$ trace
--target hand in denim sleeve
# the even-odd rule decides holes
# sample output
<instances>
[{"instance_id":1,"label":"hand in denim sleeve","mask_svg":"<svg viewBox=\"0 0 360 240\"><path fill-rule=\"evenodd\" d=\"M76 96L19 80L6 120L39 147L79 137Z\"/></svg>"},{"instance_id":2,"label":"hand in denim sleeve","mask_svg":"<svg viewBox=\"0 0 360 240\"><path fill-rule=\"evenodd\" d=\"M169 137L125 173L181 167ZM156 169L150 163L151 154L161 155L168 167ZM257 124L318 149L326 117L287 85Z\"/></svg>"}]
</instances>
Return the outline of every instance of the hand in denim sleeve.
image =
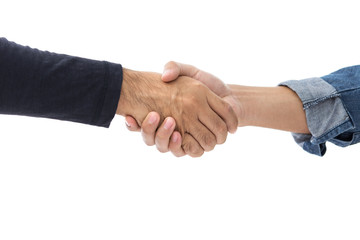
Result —
<instances>
[{"instance_id":1,"label":"hand in denim sleeve","mask_svg":"<svg viewBox=\"0 0 360 240\"><path fill-rule=\"evenodd\" d=\"M311 78L298 81L293 80L284 82L279 85L283 86L287 86L297 93L303 104L304 109L306 113L307 124L311 134L303 134L293 133L294 139L304 150L316 155L323 156L326 151L326 147L325 143L328 141L342 147L344 147L360 142L360 136L360 66L353 66L342 69L320 78Z\"/></svg>"}]
</instances>

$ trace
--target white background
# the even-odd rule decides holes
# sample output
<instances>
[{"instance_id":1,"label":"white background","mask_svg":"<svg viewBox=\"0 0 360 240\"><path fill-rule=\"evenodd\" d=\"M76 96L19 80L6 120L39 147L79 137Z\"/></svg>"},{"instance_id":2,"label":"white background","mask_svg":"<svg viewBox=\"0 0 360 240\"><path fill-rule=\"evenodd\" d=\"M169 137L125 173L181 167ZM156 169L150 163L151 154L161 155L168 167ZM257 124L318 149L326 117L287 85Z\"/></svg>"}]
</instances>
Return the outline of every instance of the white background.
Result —
<instances>
[{"instance_id":1,"label":"white background","mask_svg":"<svg viewBox=\"0 0 360 240\"><path fill-rule=\"evenodd\" d=\"M0 115L0 239L125 239L360 239L360 174L359 145L343 149L328 144L328 153L322 158L308 154L295 144L289 133L261 128L242 128L234 135L229 136L227 142L199 159L173 157L170 153L162 154L143 143L140 134L127 132L122 117L116 116L108 129L61 121L14 116ZM319 1L311 0L291 1L267 0L237 1L139 1L11 1L0 2L0 35L10 40L25 45L55 52L120 63L131 69L161 72L164 65L169 59L192 64L216 75L228 83L258 86L275 86L281 81L325 75L340 68L360 63L360 13L356 1Z\"/></svg>"}]
</instances>

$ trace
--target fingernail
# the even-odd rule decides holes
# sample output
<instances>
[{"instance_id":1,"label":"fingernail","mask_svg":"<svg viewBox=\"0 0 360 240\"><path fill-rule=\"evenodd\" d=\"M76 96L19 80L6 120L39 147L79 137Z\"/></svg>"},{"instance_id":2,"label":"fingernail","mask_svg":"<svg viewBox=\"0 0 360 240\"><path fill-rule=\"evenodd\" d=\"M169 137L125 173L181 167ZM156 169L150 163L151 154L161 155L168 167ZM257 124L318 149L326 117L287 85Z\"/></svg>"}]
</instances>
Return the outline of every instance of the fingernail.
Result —
<instances>
[{"instance_id":1,"label":"fingernail","mask_svg":"<svg viewBox=\"0 0 360 240\"><path fill-rule=\"evenodd\" d=\"M175 143L175 141L176 143L178 139L178 135L176 133L174 136L173 134L171 141Z\"/></svg>"},{"instance_id":2,"label":"fingernail","mask_svg":"<svg viewBox=\"0 0 360 240\"><path fill-rule=\"evenodd\" d=\"M169 69L165 69L163 73L163 76L169 75L170 74L170 70Z\"/></svg>"},{"instance_id":3,"label":"fingernail","mask_svg":"<svg viewBox=\"0 0 360 240\"><path fill-rule=\"evenodd\" d=\"M168 117L165 121L164 128L166 130L170 129L172 127L173 123Z\"/></svg>"},{"instance_id":4,"label":"fingernail","mask_svg":"<svg viewBox=\"0 0 360 240\"><path fill-rule=\"evenodd\" d=\"M130 128L131 127L129 123L125 120L125 122L126 126Z\"/></svg>"},{"instance_id":5,"label":"fingernail","mask_svg":"<svg viewBox=\"0 0 360 240\"><path fill-rule=\"evenodd\" d=\"M151 116L149 118L148 122L149 124L153 124L156 120L156 118L155 114L151 114Z\"/></svg>"}]
</instances>

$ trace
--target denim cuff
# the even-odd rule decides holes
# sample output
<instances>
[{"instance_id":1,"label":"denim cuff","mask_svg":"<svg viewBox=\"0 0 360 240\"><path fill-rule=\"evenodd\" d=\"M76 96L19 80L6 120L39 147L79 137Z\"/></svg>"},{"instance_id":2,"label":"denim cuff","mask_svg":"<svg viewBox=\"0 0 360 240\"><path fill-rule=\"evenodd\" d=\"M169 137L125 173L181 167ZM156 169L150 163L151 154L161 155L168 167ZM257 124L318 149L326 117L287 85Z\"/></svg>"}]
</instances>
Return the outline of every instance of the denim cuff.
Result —
<instances>
[{"instance_id":1,"label":"denim cuff","mask_svg":"<svg viewBox=\"0 0 360 240\"><path fill-rule=\"evenodd\" d=\"M321 78L311 78L298 81L292 80L280 83L279 86L285 86L293 90L298 95L302 102L306 114L307 124L311 134L305 134L293 133L294 140L306 151L313 154L321 156L325 155L326 149L325 142L332 139L342 133L354 128L352 121L341 100L340 95L334 87Z\"/></svg>"}]
</instances>

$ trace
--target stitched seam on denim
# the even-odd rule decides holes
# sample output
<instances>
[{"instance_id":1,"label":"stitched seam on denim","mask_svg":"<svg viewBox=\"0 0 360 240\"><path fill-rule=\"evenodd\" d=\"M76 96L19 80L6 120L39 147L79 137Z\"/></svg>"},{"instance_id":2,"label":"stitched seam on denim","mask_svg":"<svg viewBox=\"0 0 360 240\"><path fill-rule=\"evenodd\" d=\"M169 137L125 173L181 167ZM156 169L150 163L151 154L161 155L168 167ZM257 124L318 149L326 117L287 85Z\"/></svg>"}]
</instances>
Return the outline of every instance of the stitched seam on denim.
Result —
<instances>
[{"instance_id":1,"label":"stitched seam on denim","mask_svg":"<svg viewBox=\"0 0 360 240\"><path fill-rule=\"evenodd\" d=\"M321 98L318 98L314 100L308 102L304 102L303 107L305 109L307 109L313 106L325 101L326 100L333 98L340 97L340 94L338 93L333 93L329 95Z\"/></svg>"},{"instance_id":2,"label":"stitched seam on denim","mask_svg":"<svg viewBox=\"0 0 360 240\"><path fill-rule=\"evenodd\" d=\"M347 89L345 90L339 91L340 95L342 93L352 92L350 91L360 90L360 87L356 87L356 88Z\"/></svg>"},{"instance_id":3,"label":"stitched seam on denim","mask_svg":"<svg viewBox=\"0 0 360 240\"><path fill-rule=\"evenodd\" d=\"M337 139L331 138L333 139L329 139L329 143L330 142L338 146L345 147L353 145L357 143L358 143L359 137L359 132L354 132L353 134L352 132L352 137L351 141L345 141Z\"/></svg>"}]
</instances>

